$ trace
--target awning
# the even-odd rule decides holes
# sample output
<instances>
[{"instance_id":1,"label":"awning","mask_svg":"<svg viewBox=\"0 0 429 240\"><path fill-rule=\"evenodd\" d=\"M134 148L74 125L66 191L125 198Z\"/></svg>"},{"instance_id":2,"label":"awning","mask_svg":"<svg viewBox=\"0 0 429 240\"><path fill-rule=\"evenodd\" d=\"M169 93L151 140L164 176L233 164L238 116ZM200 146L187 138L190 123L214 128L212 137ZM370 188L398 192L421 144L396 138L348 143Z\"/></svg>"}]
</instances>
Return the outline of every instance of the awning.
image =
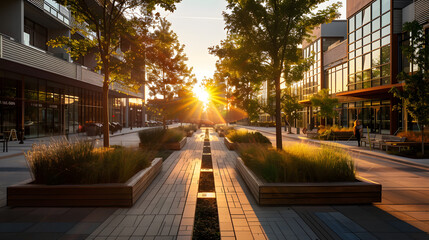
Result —
<instances>
[{"instance_id":1,"label":"awning","mask_svg":"<svg viewBox=\"0 0 429 240\"><path fill-rule=\"evenodd\" d=\"M379 98L383 95L389 95L389 90L393 87L395 87L399 89L402 89L405 84L403 83L396 83L398 84L393 84L385 85L369 88L350 91L339 93L336 94L337 97L347 97L370 98L368 99L375 98Z\"/></svg>"}]
</instances>

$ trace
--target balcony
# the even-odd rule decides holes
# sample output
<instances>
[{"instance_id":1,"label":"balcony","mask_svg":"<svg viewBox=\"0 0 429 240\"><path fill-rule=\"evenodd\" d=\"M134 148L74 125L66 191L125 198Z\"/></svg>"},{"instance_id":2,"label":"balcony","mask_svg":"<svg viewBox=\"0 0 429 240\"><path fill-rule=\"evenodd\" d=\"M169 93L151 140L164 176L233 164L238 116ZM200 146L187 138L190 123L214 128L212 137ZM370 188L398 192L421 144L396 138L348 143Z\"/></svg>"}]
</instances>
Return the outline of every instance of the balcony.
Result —
<instances>
[{"instance_id":1,"label":"balcony","mask_svg":"<svg viewBox=\"0 0 429 240\"><path fill-rule=\"evenodd\" d=\"M85 67L63 60L52 55L52 54L42 50L16 42L9 37L0 34L0 59L4 59L13 62L56 74L82 82L100 87L103 87L103 75L94 72L85 68ZM141 97L139 93L132 92L124 88L118 84L110 85L111 90L124 93L136 97Z\"/></svg>"},{"instance_id":2,"label":"balcony","mask_svg":"<svg viewBox=\"0 0 429 240\"><path fill-rule=\"evenodd\" d=\"M42 70L87 83L101 87L102 87L103 77L102 75L96 73L86 69L79 65L65 61L50 54L42 50L33 47L18 43L6 36L0 35L0 58Z\"/></svg>"}]
</instances>

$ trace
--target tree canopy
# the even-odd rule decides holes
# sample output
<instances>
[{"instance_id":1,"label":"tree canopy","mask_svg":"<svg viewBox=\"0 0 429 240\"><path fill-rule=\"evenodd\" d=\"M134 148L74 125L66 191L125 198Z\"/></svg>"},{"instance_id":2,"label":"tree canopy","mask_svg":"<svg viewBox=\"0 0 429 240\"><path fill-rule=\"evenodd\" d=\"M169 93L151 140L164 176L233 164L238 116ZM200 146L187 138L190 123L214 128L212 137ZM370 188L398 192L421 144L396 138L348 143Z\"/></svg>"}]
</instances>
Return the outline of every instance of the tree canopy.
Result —
<instances>
[{"instance_id":1,"label":"tree canopy","mask_svg":"<svg viewBox=\"0 0 429 240\"><path fill-rule=\"evenodd\" d=\"M404 23L403 29L406 33L405 35L408 40L408 45L402 46L402 52L409 62L414 67L410 73L401 72L398 76L398 80L403 80L405 84L402 91L394 87L391 91L395 96L402 100L402 103L407 111L413 119L415 119L420 126L422 137L422 153L424 156L424 127L429 124L429 49L426 45L429 37L425 35L422 26L416 21Z\"/></svg>"},{"instance_id":2,"label":"tree canopy","mask_svg":"<svg viewBox=\"0 0 429 240\"><path fill-rule=\"evenodd\" d=\"M331 117L335 117L337 114L335 107L338 105L339 101L337 98L332 97L329 93L329 89L321 89L318 93L314 94L310 99L311 103L313 107L318 108L317 113L320 117L325 118L325 126L326 124L326 118Z\"/></svg>"},{"instance_id":3,"label":"tree canopy","mask_svg":"<svg viewBox=\"0 0 429 240\"><path fill-rule=\"evenodd\" d=\"M276 145L278 149L282 149L281 120L281 97L280 80L282 76L286 77L290 74L284 71L290 69L290 65L299 59L299 55L298 46L301 45L303 40L308 37L311 30L317 25L328 22L338 17L337 9L342 5L337 3L330 6L323 10L315 11L317 5L326 1L324 0L249 0L244 1L240 0L229 0L227 5L228 11L224 12L224 16L227 30L229 35L235 35L241 38L243 47L254 54L262 58L261 64L264 66L268 74L268 93L272 92L270 87L274 85L275 95L276 123Z\"/></svg>"},{"instance_id":4,"label":"tree canopy","mask_svg":"<svg viewBox=\"0 0 429 240\"><path fill-rule=\"evenodd\" d=\"M104 73L102 101L102 111L104 142L104 147L109 147L109 124L108 99L109 87L113 80L117 81L127 86L134 85L134 81L125 62L129 56L128 60L142 59L126 53L128 49L121 49L121 44L123 47L124 40L135 32L132 24L129 19L138 17L137 13L140 13L142 19L152 16L152 13L156 6L172 11L175 9L175 4L181 0L101 0L97 1L91 0L55 0L56 2L69 8L74 20L72 24L71 37L63 36L48 42L52 47L66 47L71 57L76 58L86 55L91 51L95 53L97 60L98 68ZM75 37L76 32L84 36L82 37Z\"/></svg>"},{"instance_id":5,"label":"tree canopy","mask_svg":"<svg viewBox=\"0 0 429 240\"><path fill-rule=\"evenodd\" d=\"M183 86L194 82L194 78L192 74L192 69L187 67L186 63L187 58L184 52L184 45L180 44L177 36L171 29L171 23L164 18L161 18L156 26L154 31L150 34L152 41L146 48L147 52L146 56L148 63L146 70L147 74L147 81L151 97L156 98L161 95L164 103L165 104L173 99L173 98ZM169 108L159 105L161 112L165 112L164 117L164 128L165 126L165 116L169 114L165 111Z\"/></svg>"}]
</instances>

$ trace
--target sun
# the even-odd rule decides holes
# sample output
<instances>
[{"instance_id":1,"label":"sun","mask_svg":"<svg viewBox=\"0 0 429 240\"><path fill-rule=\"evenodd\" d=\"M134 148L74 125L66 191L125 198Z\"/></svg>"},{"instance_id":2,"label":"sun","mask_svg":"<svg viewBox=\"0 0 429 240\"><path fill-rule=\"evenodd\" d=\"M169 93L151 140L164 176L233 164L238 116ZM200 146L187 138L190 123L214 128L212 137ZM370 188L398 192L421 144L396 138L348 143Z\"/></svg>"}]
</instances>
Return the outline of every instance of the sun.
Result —
<instances>
[{"instance_id":1,"label":"sun","mask_svg":"<svg viewBox=\"0 0 429 240\"><path fill-rule=\"evenodd\" d=\"M209 92L204 88L200 86L196 86L193 88L193 92L195 96L203 105L204 111L207 109L208 105L210 102L210 97L211 99Z\"/></svg>"},{"instance_id":2,"label":"sun","mask_svg":"<svg viewBox=\"0 0 429 240\"><path fill-rule=\"evenodd\" d=\"M209 101L210 96L209 95L207 91L203 90L204 91L198 92L195 93L199 101L200 101L205 104L207 104Z\"/></svg>"}]
</instances>

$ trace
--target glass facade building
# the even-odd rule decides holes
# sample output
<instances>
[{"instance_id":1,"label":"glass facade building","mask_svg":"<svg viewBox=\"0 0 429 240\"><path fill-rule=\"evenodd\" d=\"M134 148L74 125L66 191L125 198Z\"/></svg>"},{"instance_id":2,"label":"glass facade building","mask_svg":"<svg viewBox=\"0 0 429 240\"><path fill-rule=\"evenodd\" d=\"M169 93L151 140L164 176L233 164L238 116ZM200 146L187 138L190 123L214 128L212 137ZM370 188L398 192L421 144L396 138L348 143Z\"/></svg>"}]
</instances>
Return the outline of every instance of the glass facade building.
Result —
<instances>
[{"instance_id":1,"label":"glass facade building","mask_svg":"<svg viewBox=\"0 0 429 240\"><path fill-rule=\"evenodd\" d=\"M47 80L5 71L0 71L0 132L8 131L12 129L20 129L21 115L21 109L23 109L24 132L26 138L42 137L63 134L67 131L69 133L78 133L82 131L82 127L89 123L102 123L101 112L102 108L101 103L102 99L100 90L77 87L54 82ZM129 114L129 119L134 119L134 126L137 126L141 119L142 106L142 99L133 98L129 99L128 112L126 108L127 100L126 95L112 92L110 95L109 104L110 121L117 122L124 124L126 120L125 114Z\"/></svg>"},{"instance_id":2,"label":"glass facade building","mask_svg":"<svg viewBox=\"0 0 429 240\"><path fill-rule=\"evenodd\" d=\"M390 17L390 0L376 0L363 9L359 11L348 19L348 52L349 80L348 89L349 91L362 89L391 84L390 77L391 60L390 53L390 34L391 30Z\"/></svg>"},{"instance_id":3,"label":"glass facade building","mask_svg":"<svg viewBox=\"0 0 429 240\"><path fill-rule=\"evenodd\" d=\"M347 0L347 18L345 39L339 42L332 43L334 34L341 35L341 30L335 22L322 25L314 29L311 43L303 42L304 57L308 57L309 52L318 54L318 49L313 46L320 46L318 42L321 41L321 76L320 87L329 89L329 93L339 99L340 103L336 108L338 115L333 119L328 119L328 124L333 124L345 127L352 127L355 120L359 119L363 123L364 129L374 133L393 134L404 129L415 130L416 126L411 117L403 109L394 107L400 102L388 91L393 87L401 89L404 83L397 80L397 74L402 71L410 73L416 68L401 55L401 46L410 44L408 40L408 35L402 32L402 25L406 22L416 20L424 26L426 35L429 31L429 2L422 0L358 0ZM315 66L303 76L303 80L294 85L293 92L299 96L300 101L305 107L301 114L302 120L297 121L296 127L309 127L312 120L316 128L320 119L312 118L316 109L312 109L308 99L315 91L308 83L316 83L313 79ZM320 59L316 58L316 64Z\"/></svg>"},{"instance_id":4,"label":"glass facade building","mask_svg":"<svg viewBox=\"0 0 429 240\"><path fill-rule=\"evenodd\" d=\"M85 61L73 62L65 50L60 48L50 48L46 43L51 39L60 36L73 36L70 31L71 16L68 9L52 0L16 0L12 1L0 1L0 133L14 129L19 132L23 129L25 138L32 138L81 132L87 123L102 123L102 87L103 75L92 71L96 65L93 54L85 55ZM143 126L144 107L141 93L109 90L109 121L118 122L124 127L133 126Z\"/></svg>"}]
</instances>

